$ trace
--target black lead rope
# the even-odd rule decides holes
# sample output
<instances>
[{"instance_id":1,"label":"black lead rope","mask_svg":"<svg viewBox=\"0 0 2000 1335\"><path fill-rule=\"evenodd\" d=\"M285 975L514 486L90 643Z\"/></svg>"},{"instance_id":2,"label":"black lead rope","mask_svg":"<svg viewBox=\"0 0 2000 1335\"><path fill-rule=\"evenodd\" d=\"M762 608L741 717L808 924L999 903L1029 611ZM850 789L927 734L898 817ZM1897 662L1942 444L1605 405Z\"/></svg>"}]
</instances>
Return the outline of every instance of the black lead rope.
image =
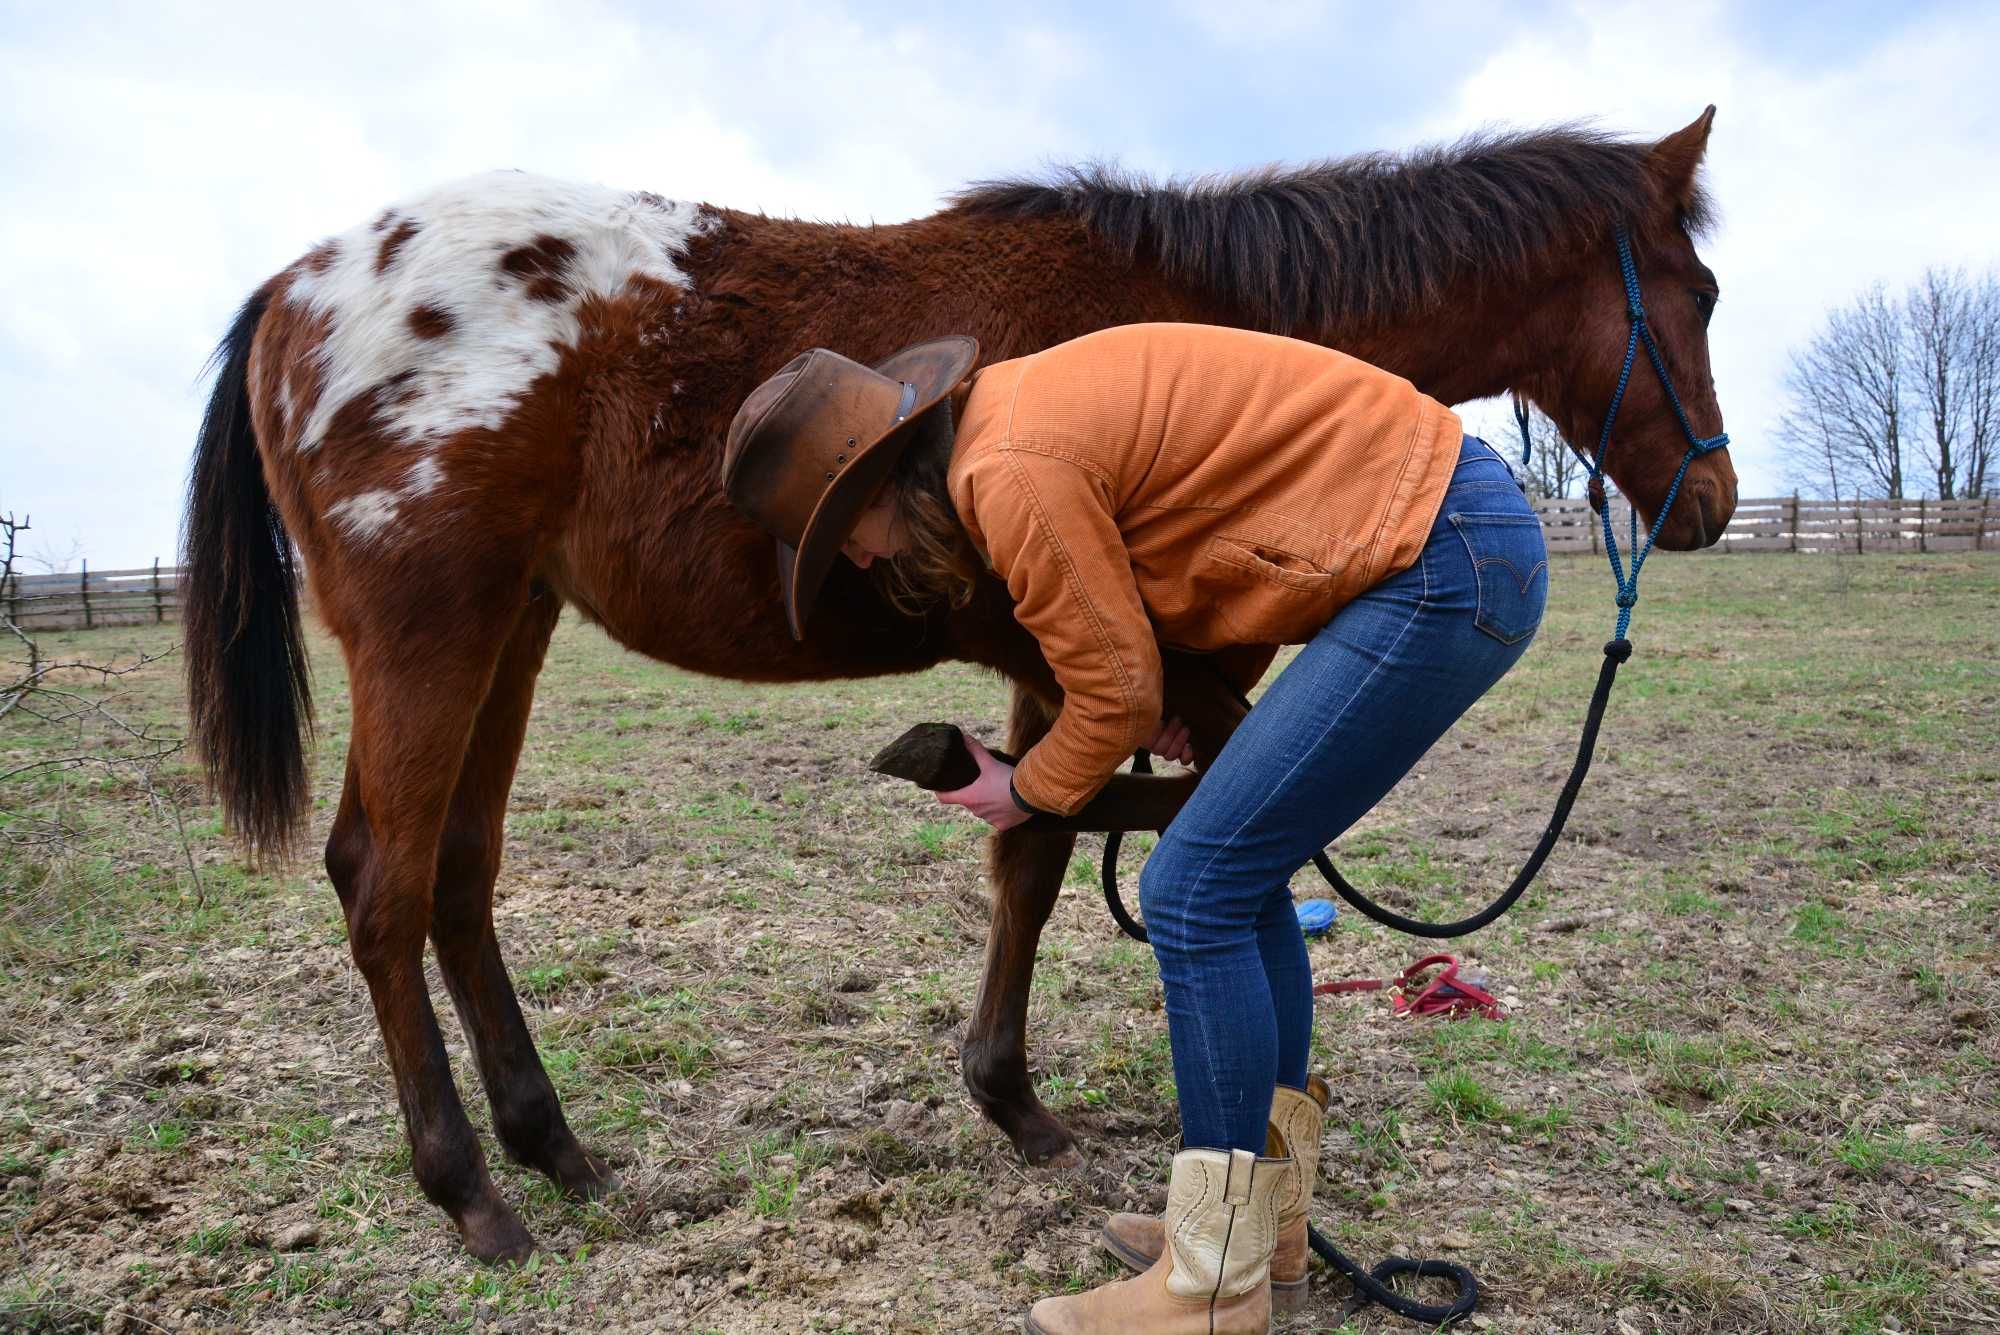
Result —
<instances>
[{"instance_id":1,"label":"black lead rope","mask_svg":"<svg viewBox=\"0 0 2000 1335\"><path fill-rule=\"evenodd\" d=\"M1348 881L1321 850L1311 859L1329 885L1349 904L1375 922L1407 934L1436 939L1464 936L1491 923L1511 908L1535 878L1560 837L1591 764L1599 730L1618 669L1632 654L1632 644L1622 637L1608 641L1572 767L1541 838L1512 883L1487 908L1456 922L1440 924L1413 919L1378 904ZM1339 1318L1342 1323L1370 1301L1423 1325L1442 1326L1468 1317L1476 1307L1479 1286L1469 1268L1448 1261L1389 1257L1369 1270L1344 1254L1309 1222L1308 1239L1313 1251L1352 1282L1357 1292ZM1122 842L1121 831L1108 832L1102 866L1102 883L1108 910L1121 930L1136 941L1149 941L1145 928L1128 913L1117 883L1117 862ZM1421 1304L1392 1289L1391 1281L1403 1276L1453 1279L1458 1285L1458 1299L1447 1305ZM1151 773L1150 757L1139 751L1133 760L1133 772ZM1224 683L1246 711L1251 707L1247 696Z\"/></svg>"},{"instance_id":2,"label":"black lead rope","mask_svg":"<svg viewBox=\"0 0 2000 1335\"><path fill-rule=\"evenodd\" d=\"M1464 919L1442 924L1413 919L1376 903L1343 876L1323 851L1314 854L1311 861L1331 887L1354 908L1373 921L1403 933L1434 939L1461 937L1486 926L1509 910L1532 883L1559 839L1592 762L1595 744L1618 668L1632 655L1632 643L1622 638L1605 643L1603 663L1589 705L1575 760L1540 840L1508 888L1486 908ZM1144 927L1132 917L1123 902L1117 879L1117 861L1122 843L1122 832L1107 833L1102 870L1102 884L1108 910L1123 933L1143 943L1150 940ZM1133 773L1151 773L1150 758L1142 751L1134 755ZM1251 702L1231 685L1228 689L1247 711Z\"/></svg>"}]
</instances>

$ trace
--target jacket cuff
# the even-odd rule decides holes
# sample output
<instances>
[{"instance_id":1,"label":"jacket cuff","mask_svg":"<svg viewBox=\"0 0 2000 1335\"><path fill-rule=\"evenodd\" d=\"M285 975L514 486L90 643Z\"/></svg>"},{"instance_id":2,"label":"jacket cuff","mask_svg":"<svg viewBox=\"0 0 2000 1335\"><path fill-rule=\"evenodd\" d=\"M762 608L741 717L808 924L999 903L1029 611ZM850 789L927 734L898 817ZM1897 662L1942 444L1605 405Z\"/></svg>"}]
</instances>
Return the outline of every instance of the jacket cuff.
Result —
<instances>
[{"instance_id":1,"label":"jacket cuff","mask_svg":"<svg viewBox=\"0 0 2000 1335\"><path fill-rule=\"evenodd\" d=\"M1017 807L1032 816L1053 814L1028 802L1022 795L1010 776L1009 786L1010 796Z\"/></svg>"}]
</instances>

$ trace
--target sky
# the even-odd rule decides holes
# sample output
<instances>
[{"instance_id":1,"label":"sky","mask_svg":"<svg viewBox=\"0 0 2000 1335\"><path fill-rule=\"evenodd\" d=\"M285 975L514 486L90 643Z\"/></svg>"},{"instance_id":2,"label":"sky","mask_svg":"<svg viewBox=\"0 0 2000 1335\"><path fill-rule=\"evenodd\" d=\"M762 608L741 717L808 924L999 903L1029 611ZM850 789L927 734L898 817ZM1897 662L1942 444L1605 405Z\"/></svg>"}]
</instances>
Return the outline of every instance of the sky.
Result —
<instances>
[{"instance_id":1,"label":"sky","mask_svg":"<svg viewBox=\"0 0 2000 1335\"><path fill-rule=\"evenodd\" d=\"M0 510L33 517L27 553L70 569L173 561L187 464L207 389L202 365L242 297L309 246L436 182L503 166L778 214L890 223L931 212L961 183L1092 158L1168 177L1414 146L1479 130L1583 119L1634 137L1659 138L1718 104L1707 169L1722 223L1702 248L1724 291L1711 333L1718 388L1745 497L1785 485L1775 442L1788 351L1810 337L1828 309L1878 279L1898 287L1931 263L1982 269L2000 263L2000 4L1358 2L1308 0L932 6L845 3L609 4L593 0L347 1L334 6L0 2ZM1467 407L1468 421L1498 438L1507 415L1494 403Z\"/></svg>"}]
</instances>

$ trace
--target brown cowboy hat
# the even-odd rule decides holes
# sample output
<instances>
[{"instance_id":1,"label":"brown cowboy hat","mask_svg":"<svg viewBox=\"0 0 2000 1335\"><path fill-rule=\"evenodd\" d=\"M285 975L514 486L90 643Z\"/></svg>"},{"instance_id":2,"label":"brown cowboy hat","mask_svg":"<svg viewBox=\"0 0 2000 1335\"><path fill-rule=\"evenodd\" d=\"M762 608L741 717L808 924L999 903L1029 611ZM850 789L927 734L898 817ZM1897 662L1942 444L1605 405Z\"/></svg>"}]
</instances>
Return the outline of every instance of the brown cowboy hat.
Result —
<instances>
[{"instance_id":1,"label":"brown cowboy hat","mask_svg":"<svg viewBox=\"0 0 2000 1335\"><path fill-rule=\"evenodd\" d=\"M814 348L793 359L745 398L729 429L723 467L724 488L731 502L777 538L781 594L794 638L802 640L805 619L857 517L885 481L910 438L910 428L964 380L978 358L979 344L970 336L949 336L916 343L871 368L824 348Z\"/></svg>"}]
</instances>

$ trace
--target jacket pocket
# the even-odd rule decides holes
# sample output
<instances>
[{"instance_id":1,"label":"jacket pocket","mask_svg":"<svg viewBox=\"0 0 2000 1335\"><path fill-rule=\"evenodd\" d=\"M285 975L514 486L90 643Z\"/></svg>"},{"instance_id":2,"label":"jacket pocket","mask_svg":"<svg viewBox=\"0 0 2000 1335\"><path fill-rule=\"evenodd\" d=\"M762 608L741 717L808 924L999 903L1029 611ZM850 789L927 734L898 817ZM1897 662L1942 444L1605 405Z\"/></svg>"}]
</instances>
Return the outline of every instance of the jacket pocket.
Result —
<instances>
[{"instance_id":1,"label":"jacket pocket","mask_svg":"<svg viewBox=\"0 0 2000 1335\"><path fill-rule=\"evenodd\" d=\"M1533 513L1452 511L1448 517L1462 539L1472 565L1477 592L1476 627L1510 646L1531 637L1540 625L1547 598L1547 556L1540 520Z\"/></svg>"},{"instance_id":2,"label":"jacket pocket","mask_svg":"<svg viewBox=\"0 0 2000 1335\"><path fill-rule=\"evenodd\" d=\"M1352 569L1334 543L1310 531L1294 534L1268 516L1261 522L1231 525L1231 531L1214 536L1198 551L1191 573L1195 591L1226 635L1207 649L1226 643L1272 645L1304 642L1318 632L1337 610Z\"/></svg>"}]
</instances>

